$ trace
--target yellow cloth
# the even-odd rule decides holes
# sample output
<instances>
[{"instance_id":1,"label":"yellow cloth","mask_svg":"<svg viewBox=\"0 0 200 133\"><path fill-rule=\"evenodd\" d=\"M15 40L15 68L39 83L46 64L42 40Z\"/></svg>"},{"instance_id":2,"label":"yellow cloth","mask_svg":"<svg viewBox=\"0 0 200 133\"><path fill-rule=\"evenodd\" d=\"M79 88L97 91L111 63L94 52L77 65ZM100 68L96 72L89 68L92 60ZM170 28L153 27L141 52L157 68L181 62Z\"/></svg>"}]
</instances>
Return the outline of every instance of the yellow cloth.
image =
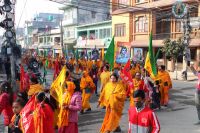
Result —
<instances>
[{"instance_id":1,"label":"yellow cloth","mask_svg":"<svg viewBox=\"0 0 200 133\"><path fill-rule=\"evenodd\" d=\"M55 79L57 80L54 80L51 86L50 93L53 98L59 103L62 103L62 96L64 92L64 85L63 87L65 80L66 75L65 77L65 75L67 70L66 66L64 66L61 71L57 78Z\"/></svg>"},{"instance_id":2,"label":"yellow cloth","mask_svg":"<svg viewBox=\"0 0 200 133\"><path fill-rule=\"evenodd\" d=\"M30 89L28 91L28 96L32 96L42 91L43 91L43 89L42 85L38 84L34 84L36 85L30 85Z\"/></svg>"},{"instance_id":3,"label":"yellow cloth","mask_svg":"<svg viewBox=\"0 0 200 133\"><path fill-rule=\"evenodd\" d=\"M100 75L101 87L102 90L105 86L107 82L108 83L110 80L110 76L111 74L108 70L107 72L103 71Z\"/></svg>"},{"instance_id":4,"label":"yellow cloth","mask_svg":"<svg viewBox=\"0 0 200 133\"><path fill-rule=\"evenodd\" d=\"M138 67L132 67L130 71L130 73L132 77L133 78L134 78L136 73L139 72L140 72L140 68Z\"/></svg>"},{"instance_id":5,"label":"yellow cloth","mask_svg":"<svg viewBox=\"0 0 200 133\"><path fill-rule=\"evenodd\" d=\"M76 88L74 83L69 81L66 82L67 86L67 90L66 93L63 94L63 100L61 104L60 105L60 112L58 116L58 127L61 127L68 126L69 113L69 109L64 108L63 106L69 106L71 99L72 96L74 92L75 87Z\"/></svg>"},{"instance_id":6,"label":"yellow cloth","mask_svg":"<svg viewBox=\"0 0 200 133\"><path fill-rule=\"evenodd\" d=\"M105 103L106 107L106 112L102 126L100 131L101 133L105 133L107 131L113 131L119 126L120 118L121 118L124 105L124 102L126 98L126 91L123 85L119 82L114 83L110 82L108 83L107 83L100 96L99 101L100 103L106 101Z\"/></svg>"},{"instance_id":7,"label":"yellow cloth","mask_svg":"<svg viewBox=\"0 0 200 133\"><path fill-rule=\"evenodd\" d=\"M86 76L81 78L80 87L82 91L82 109L85 110L83 109L88 109L90 108L90 104L89 102L91 95L93 92L95 88L95 84L94 84L92 79L88 74L88 73L84 71L83 74L84 75Z\"/></svg>"}]
</instances>

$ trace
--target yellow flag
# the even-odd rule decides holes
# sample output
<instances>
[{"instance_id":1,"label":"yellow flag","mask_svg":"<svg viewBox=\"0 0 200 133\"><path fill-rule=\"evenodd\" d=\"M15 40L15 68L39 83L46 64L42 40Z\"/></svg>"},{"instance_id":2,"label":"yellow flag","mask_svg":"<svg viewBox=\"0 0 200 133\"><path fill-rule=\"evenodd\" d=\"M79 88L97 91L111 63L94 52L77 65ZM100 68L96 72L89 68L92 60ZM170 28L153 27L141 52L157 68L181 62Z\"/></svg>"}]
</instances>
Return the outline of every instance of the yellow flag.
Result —
<instances>
[{"instance_id":1,"label":"yellow flag","mask_svg":"<svg viewBox=\"0 0 200 133\"><path fill-rule=\"evenodd\" d=\"M61 104L62 102L62 98L64 91L64 86L63 86L65 82L65 77L67 69L66 66L64 66L61 71L57 78L55 79L57 80L54 80L51 86L50 93L52 97L54 97L55 100Z\"/></svg>"},{"instance_id":2,"label":"yellow flag","mask_svg":"<svg viewBox=\"0 0 200 133\"><path fill-rule=\"evenodd\" d=\"M155 77L152 71L152 66L150 60L149 52L148 51L146 58L144 67L148 73L149 73L151 78L154 79L156 78L156 75Z\"/></svg>"}]
</instances>

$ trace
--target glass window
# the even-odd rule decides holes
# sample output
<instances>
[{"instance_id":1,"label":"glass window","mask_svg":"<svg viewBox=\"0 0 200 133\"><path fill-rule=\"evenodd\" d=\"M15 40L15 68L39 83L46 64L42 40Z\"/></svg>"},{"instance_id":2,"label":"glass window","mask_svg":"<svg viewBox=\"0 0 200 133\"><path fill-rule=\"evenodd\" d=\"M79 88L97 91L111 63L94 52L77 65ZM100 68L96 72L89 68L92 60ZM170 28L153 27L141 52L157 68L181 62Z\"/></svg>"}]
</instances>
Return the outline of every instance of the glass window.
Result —
<instances>
[{"instance_id":1,"label":"glass window","mask_svg":"<svg viewBox=\"0 0 200 133\"><path fill-rule=\"evenodd\" d=\"M135 26L136 32L148 32L148 22L146 18L147 17L141 16L143 17L138 17L138 18L135 23Z\"/></svg>"},{"instance_id":2,"label":"glass window","mask_svg":"<svg viewBox=\"0 0 200 133\"><path fill-rule=\"evenodd\" d=\"M43 38L39 38L39 43L43 43Z\"/></svg>"},{"instance_id":3,"label":"glass window","mask_svg":"<svg viewBox=\"0 0 200 133\"><path fill-rule=\"evenodd\" d=\"M126 24L124 23L122 24L115 24L115 36L118 37L125 36L126 34Z\"/></svg>"}]
</instances>

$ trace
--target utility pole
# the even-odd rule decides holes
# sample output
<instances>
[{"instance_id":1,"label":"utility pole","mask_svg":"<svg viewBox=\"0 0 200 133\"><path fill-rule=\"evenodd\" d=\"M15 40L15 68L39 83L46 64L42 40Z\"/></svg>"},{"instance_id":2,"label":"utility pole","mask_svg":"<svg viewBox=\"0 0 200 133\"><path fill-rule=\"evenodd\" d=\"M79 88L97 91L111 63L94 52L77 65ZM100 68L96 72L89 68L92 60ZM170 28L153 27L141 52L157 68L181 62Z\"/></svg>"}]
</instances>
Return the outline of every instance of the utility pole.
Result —
<instances>
[{"instance_id":1,"label":"utility pole","mask_svg":"<svg viewBox=\"0 0 200 133\"><path fill-rule=\"evenodd\" d=\"M16 65L16 58L15 57L17 56L15 56L13 51L14 49L15 44L16 45L16 41L15 39L15 43L14 42L11 46L11 52L12 50L10 58L11 66L11 83L13 91L14 92L16 92L17 88L16 83L16 71L15 73ZM14 23L15 21L15 8L16 0L13 0L13 4L12 2L13 6L14 4L13 9L14 14L12 20ZM16 38L15 29L15 25L13 28L14 33L13 36L14 34L13 38Z\"/></svg>"},{"instance_id":2,"label":"utility pole","mask_svg":"<svg viewBox=\"0 0 200 133\"><path fill-rule=\"evenodd\" d=\"M183 43L184 47L184 57L185 65L183 67L182 76L184 80L187 80L187 74L188 66L190 66L191 57L190 48L189 50L190 35L191 30L190 21L190 11L188 6L188 11L183 20L184 37Z\"/></svg>"},{"instance_id":3,"label":"utility pole","mask_svg":"<svg viewBox=\"0 0 200 133\"><path fill-rule=\"evenodd\" d=\"M61 40L62 54L64 54L65 53L63 39L63 26L62 22L63 20L61 16L60 21L60 27L61 39L59 40Z\"/></svg>"}]
</instances>

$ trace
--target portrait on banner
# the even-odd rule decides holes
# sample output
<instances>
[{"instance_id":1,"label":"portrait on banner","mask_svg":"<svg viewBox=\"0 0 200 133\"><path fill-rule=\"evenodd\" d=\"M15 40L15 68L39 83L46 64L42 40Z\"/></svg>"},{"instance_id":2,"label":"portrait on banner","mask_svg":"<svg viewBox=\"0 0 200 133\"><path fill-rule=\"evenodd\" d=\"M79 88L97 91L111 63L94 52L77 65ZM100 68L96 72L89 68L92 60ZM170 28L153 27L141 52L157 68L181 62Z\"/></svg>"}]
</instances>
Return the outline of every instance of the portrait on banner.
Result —
<instances>
[{"instance_id":1,"label":"portrait on banner","mask_svg":"<svg viewBox=\"0 0 200 133\"><path fill-rule=\"evenodd\" d=\"M138 62L142 61L143 59L143 49L141 48L134 48L134 52L133 61Z\"/></svg>"},{"instance_id":2,"label":"portrait on banner","mask_svg":"<svg viewBox=\"0 0 200 133\"><path fill-rule=\"evenodd\" d=\"M116 62L122 64L128 63L127 62L130 58L130 50L131 46L130 48L130 43L124 42L117 42L116 58Z\"/></svg>"}]
</instances>

